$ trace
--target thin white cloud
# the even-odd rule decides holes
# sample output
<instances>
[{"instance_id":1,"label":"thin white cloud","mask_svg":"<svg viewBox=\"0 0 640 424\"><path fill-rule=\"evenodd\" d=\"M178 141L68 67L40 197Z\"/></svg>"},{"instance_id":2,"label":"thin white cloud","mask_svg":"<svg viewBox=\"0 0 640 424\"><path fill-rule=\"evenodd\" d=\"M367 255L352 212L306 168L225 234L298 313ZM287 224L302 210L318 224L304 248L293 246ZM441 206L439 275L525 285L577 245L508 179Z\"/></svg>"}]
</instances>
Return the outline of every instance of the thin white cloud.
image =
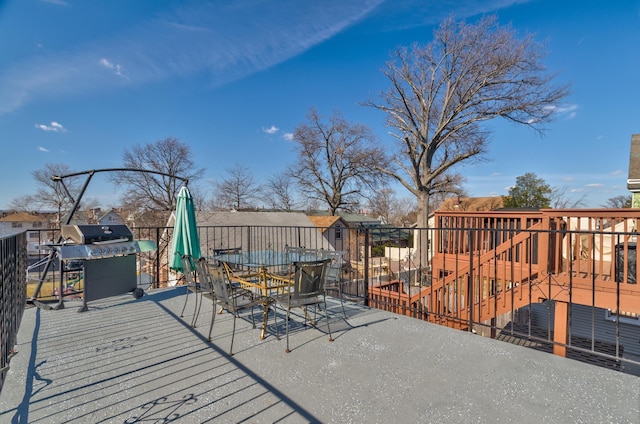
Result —
<instances>
[{"instance_id":1,"label":"thin white cloud","mask_svg":"<svg viewBox=\"0 0 640 424\"><path fill-rule=\"evenodd\" d=\"M270 0L257 0L249 2L230 2L223 0L215 0L208 2L153 3L156 13L134 25L108 38L79 41L77 45L62 46L63 50L44 55L40 53L5 66L0 76L0 115L14 111L35 100L107 91L129 86L137 86L196 75L209 76L210 86L216 87L264 70L297 56L368 18L381 22L386 29L435 23L451 13L464 17L499 9L525 0L494 0L480 4L475 0L444 0L440 2L373 0L345 0L338 2L297 1L288 3L286 8L274 6ZM406 10L411 10L416 21L406 22ZM64 0L47 0L55 4L66 5ZM112 73L98 72L107 68ZM114 73L124 78L113 78Z\"/></svg>"},{"instance_id":2,"label":"thin white cloud","mask_svg":"<svg viewBox=\"0 0 640 424\"><path fill-rule=\"evenodd\" d=\"M278 132L279 130L279 128L273 125L270 127L266 128L262 128L262 131L268 134L274 134Z\"/></svg>"},{"instance_id":3,"label":"thin white cloud","mask_svg":"<svg viewBox=\"0 0 640 424\"><path fill-rule=\"evenodd\" d=\"M40 146L38 146L38 150L41 152L49 152L49 150L44 147Z\"/></svg>"},{"instance_id":4,"label":"thin white cloud","mask_svg":"<svg viewBox=\"0 0 640 424\"><path fill-rule=\"evenodd\" d=\"M115 64L105 58L101 58L98 63L105 68L112 71L114 73L119 76L125 76L122 72L122 66L119 64Z\"/></svg>"},{"instance_id":5,"label":"thin white cloud","mask_svg":"<svg viewBox=\"0 0 640 424\"><path fill-rule=\"evenodd\" d=\"M554 114L563 116L567 119L571 119L576 117L578 106L574 104L567 104L569 105L557 106L550 106L546 107L547 110L551 110Z\"/></svg>"},{"instance_id":6,"label":"thin white cloud","mask_svg":"<svg viewBox=\"0 0 640 424\"><path fill-rule=\"evenodd\" d=\"M612 173L610 174L614 176L623 175L623 171L621 170L616 170L612 172Z\"/></svg>"},{"instance_id":7,"label":"thin white cloud","mask_svg":"<svg viewBox=\"0 0 640 424\"><path fill-rule=\"evenodd\" d=\"M66 1L62 0L41 0L41 2L57 5L62 6L68 6L68 4Z\"/></svg>"},{"instance_id":8,"label":"thin white cloud","mask_svg":"<svg viewBox=\"0 0 640 424\"><path fill-rule=\"evenodd\" d=\"M65 46L65 52L52 52L48 55L36 55L21 61L7 64L0 75L0 115L17 109L34 100L112 90L126 86L137 86L196 75L209 75L210 86L219 86L263 70L296 56L356 24L385 0L347 0L339 2L293 2L286 8L275 7L267 0L238 3L219 0L210 2L190 2L167 6L158 2L155 15L113 36L74 46ZM244 25L238 22L251 22L251 31ZM113 73L97 72L98 69L107 69ZM113 79L112 74L125 77Z\"/></svg>"},{"instance_id":9,"label":"thin white cloud","mask_svg":"<svg viewBox=\"0 0 640 424\"><path fill-rule=\"evenodd\" d=\"M283 136L284 139L288 141L292 141L294 137L293 133L284 133Z\"/></svg>"},{"instance_id":10,"label":"thin white cloud","mask_svg":"<svg viewBox=\"0 0 640 424\"><path fill-rule=\"evenodd\" d=\"M52 121L49 125L43 124L36 124L35 127L44 131L51 132L66 132L66 128L62 127L64 126L58 123L59 122Z\"/></svg>"},{"instance_id":11,"label":"thin white cloud","mask_svg":"<svg viewBox=\"0 0 640 424\"><path fill-rule=\"evenodd\" d=\"M585 185L585 186L591 188L600 188L604 186L604 184L600 183L590 183Z\"/></svg>"}]
</instances>

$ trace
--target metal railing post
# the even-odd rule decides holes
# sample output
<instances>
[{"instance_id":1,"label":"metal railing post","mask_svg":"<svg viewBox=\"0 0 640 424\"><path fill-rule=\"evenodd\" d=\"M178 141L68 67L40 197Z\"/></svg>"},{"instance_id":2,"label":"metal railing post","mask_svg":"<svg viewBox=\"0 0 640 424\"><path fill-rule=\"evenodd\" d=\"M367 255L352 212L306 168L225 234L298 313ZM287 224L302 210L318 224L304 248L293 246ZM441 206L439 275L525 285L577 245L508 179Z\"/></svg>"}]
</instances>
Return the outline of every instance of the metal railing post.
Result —
<instances>
[{"instance_id":1,"label":"metal railing post","mask_svg":"<svg viewBox=\"0 0 640 424\"><path fill-rule=\"evenodd\" d=\"M370 248L369 243L369 229L365 227L364 234L364 288L363 286L364 293L364 305L369 306L369 255Z\"/></svg>"},{"instance_id":2,"label":"metal railing post","mask_svg":"<svg viewBox=\"0 0 640 424\"><path fill-rule=\"evenodd\" d=\"M469 327L468 331L473 333L473 316L474 298L473 271L474 244L475 232L472 230L474 229L469 229L469 259L470 267L469 265L468 288L469 310L469 318L468 323Z\"/></svg>"}]
</instances>

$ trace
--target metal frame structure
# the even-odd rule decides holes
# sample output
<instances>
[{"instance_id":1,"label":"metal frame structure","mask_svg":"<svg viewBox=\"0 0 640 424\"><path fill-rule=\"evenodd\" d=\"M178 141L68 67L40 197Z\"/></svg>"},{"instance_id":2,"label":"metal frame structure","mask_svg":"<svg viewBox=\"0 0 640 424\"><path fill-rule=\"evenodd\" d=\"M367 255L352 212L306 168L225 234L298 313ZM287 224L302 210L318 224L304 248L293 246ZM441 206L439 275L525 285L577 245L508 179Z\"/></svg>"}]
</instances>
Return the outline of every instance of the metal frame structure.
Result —
<instances>
[{"instance_id":1,"label":"metal frame structure","mask_svg":"<svg viewBox=\"0 0 640 424\"><path fill-rule=\"evenodd\" d=\"M188 179L186 178L166 173L160 171L132 168L105 168L99 169L89 170L61 175L55 175L51 177L52 181L61 184L66 194L74 204L65 221L64 226L70 224L74 215L77 211L88 186L93 177L96 173L107 172L138 172L155 174L177 179L183 181L185 186L188 185ZM52 263L58 254L54 248L49 253L42 273L38 284L32 297L28 301L39 307L44 307L48 309L60 309L64 308L63 293L63 273L61 268L59 286L59 302L53 307L52 307L36 300L42 287ZM77 198L75 200L64 183L63 179L83 175L88 175ZM57 243L62 242L62 236L59 236Z\"/></svg>"}]
</instances>

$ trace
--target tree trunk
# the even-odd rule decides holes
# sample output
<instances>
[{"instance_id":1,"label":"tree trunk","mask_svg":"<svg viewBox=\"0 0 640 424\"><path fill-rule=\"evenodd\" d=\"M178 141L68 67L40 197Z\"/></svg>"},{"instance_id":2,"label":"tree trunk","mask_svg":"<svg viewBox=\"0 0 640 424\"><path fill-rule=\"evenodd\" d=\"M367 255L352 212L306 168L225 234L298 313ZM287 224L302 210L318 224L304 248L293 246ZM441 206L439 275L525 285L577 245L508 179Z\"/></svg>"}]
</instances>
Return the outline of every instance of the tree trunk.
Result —
<instances>
[{"instance_id":1,"label":"tree trunk","mask_svg":"<svg viewBox=\"0 0 640 424\"><path fill-rule=\"evenodd\" d=\"M429 209L429 195L425 192L421 192L417 198L418 204L418 220L417 224L418 228L425 229L429 227L428 222L429 215L431 212Z\"/></svg>"},{"instance_id":2,"label":"tree trunk","mask_svg":"<svg viewBox=\"0 0 640 424\"><path fill-rule=\"evenodd\" d=\"M417 240L418 240L419 245L413 247L418 249L419 253L419 261L421 270L425 271L429 268L430 260L429 247L432 242L432 230L429 229L429 215L431 212L429 209L429 194L426 192L421 192L417 198L418 204L418 214L417 225L419 232Z\"/></svg>"}]
</instances>

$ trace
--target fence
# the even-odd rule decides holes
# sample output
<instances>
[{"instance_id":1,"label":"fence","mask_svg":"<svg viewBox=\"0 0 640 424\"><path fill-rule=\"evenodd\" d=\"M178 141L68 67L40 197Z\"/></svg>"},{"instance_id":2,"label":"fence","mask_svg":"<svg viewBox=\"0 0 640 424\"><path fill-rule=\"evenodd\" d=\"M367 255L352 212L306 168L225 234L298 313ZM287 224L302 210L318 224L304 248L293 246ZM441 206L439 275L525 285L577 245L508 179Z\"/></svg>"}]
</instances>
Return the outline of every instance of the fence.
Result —
<instances>
[{"instance_id":1,"label":"fence","mask_svg":"<svg viewBox=\"0 0 640 424\"><path fill-rule=\"evenodd\" d=\"M17 234L0 239L0 266L2 274L0 282L0 329L1 333L0 344L0 391L1 391L9 364L16 343L17 335L26 303L26 294L27 246L26 233Z\"/></svg>"},{"instance_id":2,"label":"fence","mask_svg":"<svg viewBox=\"0 0 640 424\"><path fill-rule=\"evenodd\" d=\"M497 213L437 213L434 228L416 229L382 227L332 228L269 226L229 226L199 227L202 254L210 256L220 249L237 248L244 250L282 249L287 246L340 250L344 252L344 266L341 272L343 295L349 300L444 325L629 372L640 374L640 313L640 285L636 285L638 271L635 262L635 220L640 217L640 211L607 212L607 214L548 211ZM142 282L154 288L180 284L181 275L168 268L172 227L133 228L135 239L150 239L156 241L158 250L138 256L138 269ZM39 278L34 267L30 279Z\"/></svg>"}]
</instances>

